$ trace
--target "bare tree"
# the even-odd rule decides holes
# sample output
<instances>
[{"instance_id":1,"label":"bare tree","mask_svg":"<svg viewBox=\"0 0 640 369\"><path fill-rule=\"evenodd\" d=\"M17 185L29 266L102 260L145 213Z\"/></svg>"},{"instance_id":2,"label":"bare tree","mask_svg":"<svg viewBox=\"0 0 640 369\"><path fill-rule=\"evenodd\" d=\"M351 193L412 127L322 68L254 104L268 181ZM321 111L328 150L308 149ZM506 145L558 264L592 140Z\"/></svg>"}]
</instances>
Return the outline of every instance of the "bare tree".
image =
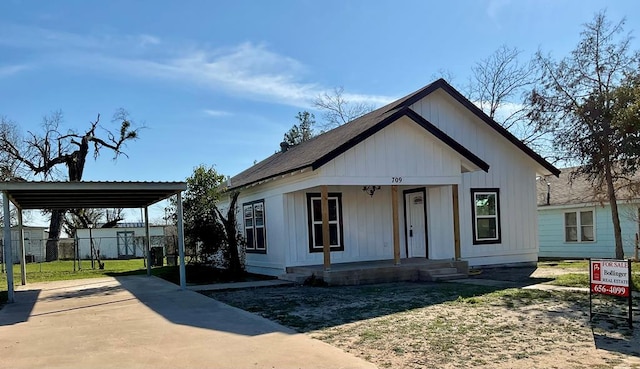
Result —
<instances>
[{"instance_id":1,"label":"bare tree","mask_svg":"<svg viewBox=\"0 0 640 369\"><path fill-rule=\"evenodd\" d=\"M118 222L124 220L123 208L115 208L113 209L70 209L65 215L63 222L63 230L69 235L74 235L77 229L83 228L87 228L92 225L98 226L101 228L112 228L116 226Z\"/></svg>"},{"instance_id":2,"label":"bare tree","mask_svg":"<svg viewBox=\"0 0 640 369\"><path fill-rule=\"evenodd\" d=\"M13 158L5 152L0 151L0 181L20 181L24 180L23 175L24 175L21 163ZM14 122L5 117L0 117L0 134L12 142L17 146L21 145L19 128ZM15 209L11 209L10 214L11 224L17 224L17 214ZM4 220L4 212L0 216L0 224L3 224ZM0 206L3 200L0 196Z\"/></svg>"},{"instance_id":3,"label":"bare tree","mask_svg":"<svg viewBox=\"0 0 640 369\"><path fill-rule=\"evenodd\" d=\"M344 87L335 87L332 92L326 92L319 95L314 102L314 107L323 112L324 121L320 126L323 131L330 130L357 118L375 109L375 105L361 102L348 101L344 96Z\"/></svg>"},{"instance_id":4,"label":"bare tree","mask_svg":"<svg viewBox=\"0 0 640 369\"><path fill-rule=\"evenodd\" d=\"M92 148L94 160L98 157L102 149L110 149L114 154L114 161L121 155L128 156L121 150L127 142L138 138L139 128L134 129L126 111L120 109L114 116L113 122L119 124L119 129L114 133L101 125L99 113L95 121L89 123L89 128L84 132L72 130L62 131L60 126L62 122L62 113L58 112L44 118L41 133L27 132L26 138L19 144L7 134L0 132L0 152L21 164L34 175L39 175L46 179L56 178L60 166L67 167L66 176L69 181L82 181L87 156ZM47 243L47 260L55 260L57 256L57 245L65 212L64 210L52 210L51 215L49 233L50 238Z\"/></svg>"},{"instance_id":5,"label":"bare tree","mask_svg":"<svg viewBox=\"0 0 640 369\"><path fill-rule=\"evenodd\" d=\"M640 68L640 53L630 50L631 35L623 32L624 19L614 24L607 20L605 11L594 15L593 21L584 25L580 42L571 54L558 62L538 51L537 57L542 69L542 84L530 94L532 110L529 116L540 125L554 130L554 144L556 149L563 154L567 161L579 164L573 175L584 175L597 188L603 188L612 210L616 258L624 257L617 201L616 181L633 175L637 171L640 158L640 129L637 117L637 107L640 102L640 92L635 84ZM635 112L635 118L627 119L630 106Z\"/></svg>"},{"instance_id":6,"label":"bare tree","mask_svg":"<svg viewBox=\"0 0 640 369\"><path fill-rule=\"evenodd\" d=\"M471 68L472 74L469 80L468 91L468 97L477 104L490 117L495 120L517 137L524 143L537 150L551 156L549 135L546 127L540 126L530 120L528 115L530 106L527 101L528 95L538 79L535 59L524 62L520 61L522 50L503 45L486 58L477 63ZM555 158L549 157L554 162Z\"/></svg>"}]
</instances>

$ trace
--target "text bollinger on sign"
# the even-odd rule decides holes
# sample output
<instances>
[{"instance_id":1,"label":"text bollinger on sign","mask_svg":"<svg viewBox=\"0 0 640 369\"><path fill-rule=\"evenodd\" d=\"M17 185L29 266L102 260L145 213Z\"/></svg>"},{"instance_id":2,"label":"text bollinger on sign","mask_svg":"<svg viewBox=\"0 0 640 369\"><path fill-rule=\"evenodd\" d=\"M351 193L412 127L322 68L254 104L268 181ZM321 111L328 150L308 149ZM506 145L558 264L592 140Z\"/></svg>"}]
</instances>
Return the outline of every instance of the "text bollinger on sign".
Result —
<instances>
[{"instance_id":1,"label":"text bollinger on sign","mask_svg":"<svg viewBox=\"0 0 640 369\"><path fill-rule=\"evenodd\" d=\"M630 293L629 265L627 261L621 260L596 260L592 259L590 262L591 279L590 284L591 292L593 293L610 295L624 297L628 297Z\"/></svg>"}]
</instances>

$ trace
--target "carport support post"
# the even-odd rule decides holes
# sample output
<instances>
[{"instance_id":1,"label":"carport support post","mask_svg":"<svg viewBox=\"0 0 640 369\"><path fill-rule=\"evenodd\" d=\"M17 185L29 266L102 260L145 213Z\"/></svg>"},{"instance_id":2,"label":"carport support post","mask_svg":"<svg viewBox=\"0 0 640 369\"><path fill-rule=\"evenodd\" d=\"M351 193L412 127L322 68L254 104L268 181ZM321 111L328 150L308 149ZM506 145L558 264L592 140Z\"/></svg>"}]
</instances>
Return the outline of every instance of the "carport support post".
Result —
<instances>
[{"instance_id":1,"label":"carport support post","mask_svg":"<svg viewBox=\"0 0 640 369\"><path fill-rule=\"evenodd\" d=\"M18 234L20 238L19 240L20 254L21 276L21 285L26 285L26 261L25 254L24 235L23 222L22 209L18 208L17 210L18 222Z\"/></svg>"},{"instance_id":2,"label":"carport support post","mask_svg":"<svg viewBox=\"0 0 640 369\"><path fill-rule=\"evenodd\" d=\"M177 228L178 240L179 262L180 284L180 289L185 291L186 287L186 276L184 242L183 214L182 200L181 191L176 194L177 198Z\"/></svg>"},{"instance_id":3,"label":"carport support post","mask_svg":"<svg viewBox=\"0 0 640 369\"><path fill-rule=\"evenodd\" d=\"M151 252L150 233L149 218L148 211L148 207L144 207L145 227L145 233L146 237L145 244L146 251L147 265L147 276L151 276L151 257L150 250Z\"/></svg>"},{"instance_id":4,"label":"carport support post","mask_svg":"<svg viewBox=\"0 0 640 369\"><path fill-rule=\"evenodd\" d=\"M7 298L8 302L12 303L15 301L14 292L13 267L13 260L11 242L11 233L10 212L8 195L6 191L3 191L3 205L4 227L4 234L3 238L4 254L5 257L4 262L6 267L7 283Z\"/></svg>"}]
</instances>

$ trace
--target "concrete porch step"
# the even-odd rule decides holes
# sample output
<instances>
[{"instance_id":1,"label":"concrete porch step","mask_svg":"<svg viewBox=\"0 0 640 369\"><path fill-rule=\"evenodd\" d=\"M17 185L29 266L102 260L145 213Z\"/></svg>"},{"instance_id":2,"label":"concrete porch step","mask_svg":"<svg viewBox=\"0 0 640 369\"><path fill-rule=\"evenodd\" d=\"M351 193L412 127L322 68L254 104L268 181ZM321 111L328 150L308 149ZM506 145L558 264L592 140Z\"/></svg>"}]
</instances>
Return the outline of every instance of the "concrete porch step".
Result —
<instances>
[{"instance_id":1,"label":"concrete porch step","mask_svg":"<svg viewBox=\"0 0 640 369\"><path fill-rule=\"evenodd\" d=\"M280 280L292 282L298 284L303 284L308 277L309 279L310 275L308 274L304 273L289 272L278 276L279 281Z\"/></svg>"},{"instance_id":2,"label":"concrete porch step","mask_svg":"<svg viewBox=\"0 0 640 369\"><path fill-rule=\"evenodd\" d=\"M441 274L433 275L431 276L431 280L435 282L446 281L463 279L467 279L468 277L467 275L459 273L453 273L449 274Z\"/></svg>"},{"instance_id":3,"label":"concrete porch step","mask_svg":"<svg viewBox=\"0 0 640 369\"><path fill-rule=\"evenodd\" d=\"M458 273L458 272L457 268L453 267L444 267L442 268L435 268L429 269L425 268L421 269L421 271L425 271L431 274L432 275L442 275L453 274Z\"/></svg>"},{"instance_id":4,"label":"concrete porch step","mask_svg":"<svg viewBox=\"0 0 640 369\"><path fill-rule=\"evenodd\" d=\"M460 270L452 265L447 266L439 266L435 268L431 267L424 267L419 270L419 279L425 281L445 281L459 279L464 279L468 276L465 270Z\"/></svg>"}]
</instances>

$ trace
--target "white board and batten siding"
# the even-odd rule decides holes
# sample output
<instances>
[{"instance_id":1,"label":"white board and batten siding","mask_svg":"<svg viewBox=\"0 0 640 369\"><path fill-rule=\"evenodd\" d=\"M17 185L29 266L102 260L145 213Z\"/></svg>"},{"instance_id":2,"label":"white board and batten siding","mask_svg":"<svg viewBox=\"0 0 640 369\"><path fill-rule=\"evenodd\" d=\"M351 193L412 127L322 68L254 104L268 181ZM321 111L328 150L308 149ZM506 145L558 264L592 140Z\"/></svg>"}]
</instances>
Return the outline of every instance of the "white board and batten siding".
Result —
<instances>
[{"instance_id":1,"label":"white board and batten siding","mask_svg":"<svg viewBox=\"0 0 640 369\"><path fill-rule=\"evenodd\" d=\"M579 204L574 205L546 207L542 206L538 209L540 244L540 257L557 258L615 258L615 243L610 204ZM566 242L565 237L565 226L564 213L569 212L578 212L587 210L594 212L594 241ZM640 204L629 203L625 204L622 203L618 205L625 258L634 257L635 235L639 230L638 215Z\"/></svg>"},{"instance_id":2,"label":"white board and batten siding","mask_svg":"<svg viewBox=\"0 0 640 369\"><path fill-rule=\"evenodd\" d=\"M437 91L413 104L411 108L490 165L489 173L477 172L463 174L459 191L460 211L461 257L469 261L470 265L505 264L533 262L537 260L538 246L536 204L536 174L538 164L501 135L489 127L477 117L444 92ZM501 232L501 242L496 244L474 245L472 231L471 188L499 188Z\"/></svg>"},{"instance_id":3,"label":"white board and batten siding","mask_svg":"<svg viewBox=\"0 0 640 369\"><path fill-rule=\"evenodd\" d=\"M284 219L283 202L283 194L279 191L270 188L278 181L267 182L264 186L248 188L242 191L238 199L237 206L237 220L240 232L245 235L243 212L243 205L249 203L260 200L264 201L264 215L266 247L266 253L255 253L247 252L245 261L247 271L254 273L277 276L285 273L285 255L287 243L285 237L285 228L287 223ZM227 202L222 206L226 206Z\"/></svg>"},{"instance_id":4,"label":"white board and batten siding","mask_svg":"<svg viewBox=\"0 0 640 369\"><path fill-rule=\"evenodd\" d=\"M391 124L335 158L317 170L319 177L324 183L336 185L386 185L399 184L403 185L448 184L457 184L460 180L461 156L433 135L407 117L403 117ZM392 178L402 178L400 183L394 183Z\"/></svg>"}]
</instances>

